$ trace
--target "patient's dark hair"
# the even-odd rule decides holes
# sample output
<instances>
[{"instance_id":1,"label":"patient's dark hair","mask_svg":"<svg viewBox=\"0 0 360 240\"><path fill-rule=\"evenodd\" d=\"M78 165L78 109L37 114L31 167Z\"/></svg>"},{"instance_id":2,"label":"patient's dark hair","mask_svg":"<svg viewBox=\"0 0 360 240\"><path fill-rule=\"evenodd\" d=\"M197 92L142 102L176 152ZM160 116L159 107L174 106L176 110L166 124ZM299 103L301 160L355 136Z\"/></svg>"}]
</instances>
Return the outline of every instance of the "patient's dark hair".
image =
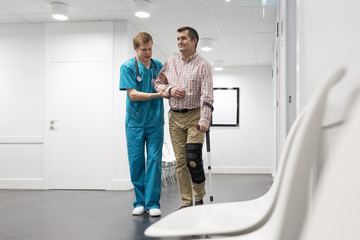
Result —
<instances>
[{"instance_id":1,"label":"patient's dark hair","mask_svg":"<svg viewBox=\"0 0 360 240\"><path fill-rule=\"evenodd\" d=\"M196 30L190 27L186 26L187 27L182 27L177 30L178 33L179 31L179 33L187 30L190 38L193 42L196 38L197 41L195 46L195 50L199 41L199 36Z\"/></svg>"}]
</instances>

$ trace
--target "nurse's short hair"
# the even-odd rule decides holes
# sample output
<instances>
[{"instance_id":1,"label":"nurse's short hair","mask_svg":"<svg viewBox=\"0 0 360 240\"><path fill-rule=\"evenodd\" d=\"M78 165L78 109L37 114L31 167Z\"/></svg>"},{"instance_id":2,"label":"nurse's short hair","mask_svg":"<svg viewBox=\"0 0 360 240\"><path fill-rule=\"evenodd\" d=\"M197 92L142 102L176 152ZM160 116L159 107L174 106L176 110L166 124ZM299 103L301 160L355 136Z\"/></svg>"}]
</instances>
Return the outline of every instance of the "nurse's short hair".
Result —
<instances>
[{"instance_id":1,"label":"nurse's short hair","mask_svg":"<svg viewBox=\"0 0 360 240\"><path fill-rule=\"evenodd\" d=\"M152 44L153 42L152 36L149 33L145 32L139 32L134 36L133 40L133 44L135 48L139 48L140 44L143 43L141 44L146 44L150 42L150 40Z\"/></svg>"}]
</instances>

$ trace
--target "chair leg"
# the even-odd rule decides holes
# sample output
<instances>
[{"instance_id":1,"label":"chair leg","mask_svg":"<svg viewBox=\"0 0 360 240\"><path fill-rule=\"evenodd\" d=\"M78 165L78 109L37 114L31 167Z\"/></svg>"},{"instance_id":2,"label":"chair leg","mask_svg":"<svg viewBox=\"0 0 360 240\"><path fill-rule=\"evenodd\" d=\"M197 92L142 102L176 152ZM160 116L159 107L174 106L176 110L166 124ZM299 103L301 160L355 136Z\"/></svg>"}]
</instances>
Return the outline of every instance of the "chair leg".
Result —
<instances>
[{"instance_id":1,"label":"chair leg","mask_svg":"<svg viewBox=\"0 0 360 240\"><path fill-rule=\"evenodd\" d=\"M167 186L167 182L166 177L167 179L166 174L165 164L163 161L162 165L161 180L165 186Z\"/></svg>"}]
</instances>

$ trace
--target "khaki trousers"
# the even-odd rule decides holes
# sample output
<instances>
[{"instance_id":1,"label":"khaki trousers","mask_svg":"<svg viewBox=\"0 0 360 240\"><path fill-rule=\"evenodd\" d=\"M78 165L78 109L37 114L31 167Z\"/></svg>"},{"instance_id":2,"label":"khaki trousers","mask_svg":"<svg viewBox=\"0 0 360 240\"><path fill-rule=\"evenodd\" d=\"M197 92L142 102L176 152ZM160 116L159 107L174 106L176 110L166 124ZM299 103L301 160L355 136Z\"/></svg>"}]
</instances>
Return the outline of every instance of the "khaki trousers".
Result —
<instances>
[{"instance_id":1,"label":"khaki trousers","mask_svg":"<svg viewBox=\"0 0 360 240\"><path fill-rule=\"evenodd\" d=\"M196 109L186 113L179 113L169 110L168 114L169 120L169 130L176 159L176 171L182 202L182 206L193 206L193 193L196 201L200 201L205 195L205 182L198 184L192 182L189 170L187 166L186 151L186 143L203 143L205 134L198 131L196 127L200 118L200 108Z\"/></svg>"}]
</instances>

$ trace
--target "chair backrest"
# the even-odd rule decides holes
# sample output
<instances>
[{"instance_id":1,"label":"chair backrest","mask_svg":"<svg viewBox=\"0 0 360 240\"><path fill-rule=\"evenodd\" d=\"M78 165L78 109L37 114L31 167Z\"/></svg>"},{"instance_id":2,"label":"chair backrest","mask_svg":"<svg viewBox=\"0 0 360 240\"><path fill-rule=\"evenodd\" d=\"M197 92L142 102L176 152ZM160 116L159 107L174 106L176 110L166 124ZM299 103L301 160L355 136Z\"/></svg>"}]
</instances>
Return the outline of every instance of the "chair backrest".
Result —
<instances>
[{"instance_id":1,"label":"chair backrest","mask_svg":"<svg viewBox=\"0 0 360 240\"><path fill-rule=\"evenodd\" d=\"M339 84L337 84L336 88L330 90L328 97L327 102L326 110L324 114L323 126L329 126L341 124L346 118L348 110L348 107L352 105L353 99L356 94L354 90L360 88L360 58L359 58L353 62L349 63L347 67L346 74Z\"/></svg>"},{"instance_id":2,"label":"chair backrest","mask_svg":"<svg viewBox=\"0 0 360 240\"><path fill-rule=\"evenodd\" d=\"M358 93L357 99L352 106L351 111L346 120L333 155L329 157L328 161L324 167L323 172L319 180L313 206L306 219L304 229L302 235L301 240L315 240L324 239L328 240L351 239L360 239L360 223L359 219L360 213L360 188L358 184L360 181L359 168L360 170L360 148L359 144L360 140L360 97Z\"/></svg>"},{"instance_id":3,"label":"chair backrest","mask_svg":"<svg viewBox=\"0 0 360 240\"><path fill-rule=\"evenodd\" d=\"M274 178L273 184L269 190L266 194L261 197L266 199L264 204L268 204L267 212L265 213L261 222L257 225L249 229L249 231L252 231L264 224L268 220L272 213L274 208L280 186L280 184L283 179L284 171L285 171L289 153L292 150L293 140L301 124L303 119L306 114L307 108L305 108L297 117L293 123L292 127L291 127L286 139L279 161L277 172Z\"/></svg>"},{"instance_id":4,"label":"chair backrest","mask_svg":"<svg viewBox=\"0 0 360 240\"><path fill-rule=\"evenodd\" d=\"M273 227L278 229L276 239L283 240L298 239L301 229L302 224L306 214L308 204L311 168L312 164L317 157L320 141L322 123L327 95L331 87L339 81L345 73L345 69L340 69L329 77L327 77L323 83L313 96L308 105L307 110L293 138L291 149L288 153L288 157L280 184L277 199L275 202L274 208L269 220Z\"/></svg>"},{"instance_id":5,"label":"chair backrest","mask_svg":"<svg viewBox=\"0 0 360 240\"><path fill-rule=\"evenodd\" d=\"M274 183L277 186L273 189L275 196L270 209L261 224L257 225L256 228L250 229L248 233L252 232L260 234L260 239L267 236L267 239L286 240L294 240L299 239L300 234L306 213L308 204L310 190L311 168L317 157L320 144L321 129L327 95L331 87L339 81L345 73L345 69L340 69L326 79L313 96L306 108L298 118L288 135L280 163L278 177Z\"/></svg>"},{"instance_id":6,"label":"chair backrest","mask_svg":"<svg viewBox=\"0 0 360 240\"><path fill-rule=\"evenodd\" d=\"M170 142L166 141L165 140L163 145L162 152L163 161L167 162L171 162L175 161L175 156L173 152L172 145Z\"/></svg>"},{"instance_id":7,"label":"chair backrest","mask_svg":"<svg viewBox=\"0 0 360 240\"><path fill-rule=\"evenodd\" d=\"M273 217L275 209L279 220L282 214L283 219L292 216L292 212L288 217L280 207L276 208L280 197L283 203L287 198L292 199L288 194L296 194L296 189L293 193L285 188L291 188L291 183L289 187L289 181L296 183L293 187L308 189L308 185L311 164L316 156L320 144L321 126L327 95L331 87L341 79L346 70L342 69L331 76L327 78L323 84L318 90L308 104L298 116L294 122L287 136L279 162L279 167L272 186L268 192L264 196L268 205L268 209L261 221L256 225L248 229L248 232L252 232L266 224ZM297 225L304 217L302 212L297 219L292 221L287 222L286 225L295 225L294 229L299 227ZM297 167L298 161L306 170L297 176ZM294 205L303 200L300 199L307 199L308 195L307 189L302 198L295 199ZM291 230L288 234L284 234L284 236L299 234ZM306 209L306 200L304 205L298 209ZM302 177L307 180L302 182ZM305 161L301 160L305 157ZM305 192L303 190L298 192Z\"/></svg>"}]
</instances>

